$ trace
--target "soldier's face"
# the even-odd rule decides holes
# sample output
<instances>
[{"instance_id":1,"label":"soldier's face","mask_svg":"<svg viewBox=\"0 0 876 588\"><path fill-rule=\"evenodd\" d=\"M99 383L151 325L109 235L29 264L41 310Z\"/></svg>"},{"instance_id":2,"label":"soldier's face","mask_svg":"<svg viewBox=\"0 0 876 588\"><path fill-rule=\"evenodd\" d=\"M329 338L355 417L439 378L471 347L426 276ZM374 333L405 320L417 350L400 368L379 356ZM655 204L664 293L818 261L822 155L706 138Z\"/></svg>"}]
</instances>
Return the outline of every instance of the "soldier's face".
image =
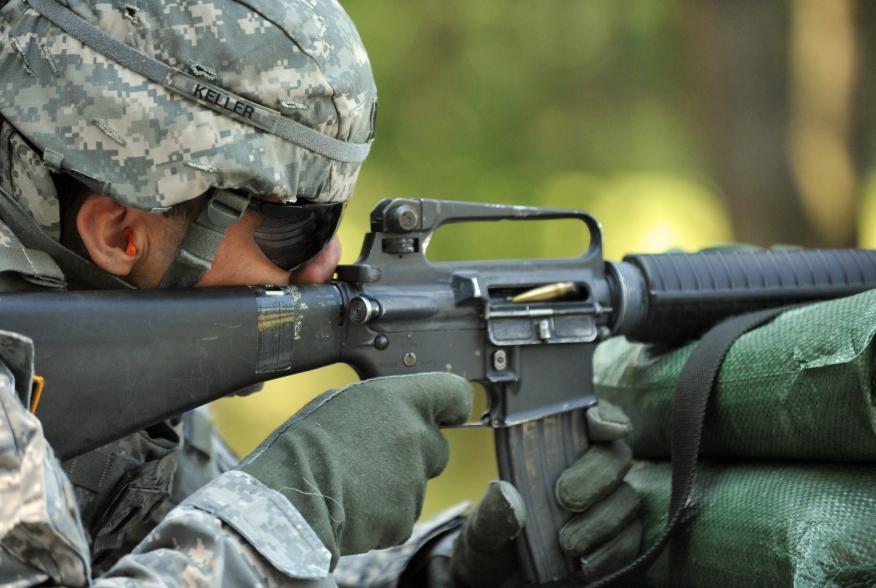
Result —
<instances>
[{"instance_id":1,"label":"soldier's face","mask_svg":"<svg viewBox=\"0 0 876 588\"><path fill-rule=\"evenodd\" d=\"M77 215L76 224L80 236L92 260L106 271L125 278L139 288L157 287L173 261L192 219L161 216L137 209L123 207L107 196L92 193L83 203ZM340 259L340 242L336 237L309 263L291 273L277 266L267 259L254 240L254 232L263 219L258 211L248 210L240 220L229 228L216 253L212 267L201 278L195 286L270 285L284 285L292 283L314 283L327 281L331 278Z\"/></svg>"},{"instance_id":2,"label":"soldier's face","mask_svg":"<svg viewBox=\"0 0 876 588\"><path fill-rule=\"evenodd\" d=\"M211 269L202 276L195 286L247 285L271 284L280 285L291 283L318 283L330 280L339 261L341 252L340 243L336 235L317 256L304 266L291 273L280 268L267 259L254 240L253 235L262 220L261 214L249 209L240 221L230 227L218 249Z\"/></svg>"}]
</instances>

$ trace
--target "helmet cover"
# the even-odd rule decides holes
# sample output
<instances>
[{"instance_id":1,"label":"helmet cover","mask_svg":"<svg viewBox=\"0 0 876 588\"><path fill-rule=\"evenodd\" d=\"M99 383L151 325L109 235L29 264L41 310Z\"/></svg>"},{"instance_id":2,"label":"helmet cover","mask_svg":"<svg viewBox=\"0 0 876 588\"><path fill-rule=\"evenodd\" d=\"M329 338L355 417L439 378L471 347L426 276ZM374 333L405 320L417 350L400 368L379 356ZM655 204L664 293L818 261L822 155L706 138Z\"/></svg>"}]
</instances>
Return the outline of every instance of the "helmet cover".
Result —
<instances>
[{"instance_id":1,"label":"helmet cover","mask_svg":"<svg viewBox=\"0 0 876 588\"><path fill-rule=\"evenodd\" d=\"M365 144L372 139L376 91L367 55L353 23L335 0L183 0L172 2L68 0L68 7L79 17L124 44L189 76L203 81L199 103L128 68L67 33L24 2L10 2L0 8L0 115L7 121L0 130L0 151L7 149L16 156L0 166L0 182L13 182L11 192L46 230L57 231L57 207L47 168L67 172L125 205L158 211L196 197L213 187L279 197L285 203L301 198L315 202L344 202L352 192L361 162L337 160L222 112L254 107L278 112L281 117L343 142ZM203 97L215 103L205 108ZM27 182L15 188L18 177Z\"/></svg>"}]
</instances>

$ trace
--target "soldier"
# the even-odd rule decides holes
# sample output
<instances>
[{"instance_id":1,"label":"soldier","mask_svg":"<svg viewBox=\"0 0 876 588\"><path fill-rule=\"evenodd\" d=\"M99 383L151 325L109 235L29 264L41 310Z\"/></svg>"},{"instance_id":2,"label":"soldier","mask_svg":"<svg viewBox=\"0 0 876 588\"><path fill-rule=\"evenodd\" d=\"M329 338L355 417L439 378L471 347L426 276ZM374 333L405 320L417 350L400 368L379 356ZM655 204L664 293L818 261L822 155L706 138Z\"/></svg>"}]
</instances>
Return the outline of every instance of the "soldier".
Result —
<instances>
[{"instance_id":1,"label":"soldier","mask_svg":"<svg viewBox=\"0 0 876 588\"><path fill-rule=\"evenodd\" d=\"M371 143L377 101L369 60L353 24L335 1L187 0L175 3L32 0L0 0L0 290L137 288L300 283L329 280L340 255L335 229ZM0 583L83 585L192 584L273 585L395 584L401 581L439 585L498 583L517 575L511 542L526 518L513 487L497 482L461 532L456 512L412 533L428 478L439 474L447 460L447 447L438 427L463 422L471 405L467 383L446 373L377 379L321 395L271 435L237 466L200 411L154 426L60 465L24 403L33 379L33 349L29 339L3 331L0 346ZM631 455L621 439L628 430L621 417L602 419L593 412L590 434L598 443L559 481L558 500L579 513L562 532L562 547L583 560L581 580L593 579L633 558L641 541L637 496L621 482ZM411 537L403 547L349 559L340 557L399 544Z\"/></svg>"}]
</instances>

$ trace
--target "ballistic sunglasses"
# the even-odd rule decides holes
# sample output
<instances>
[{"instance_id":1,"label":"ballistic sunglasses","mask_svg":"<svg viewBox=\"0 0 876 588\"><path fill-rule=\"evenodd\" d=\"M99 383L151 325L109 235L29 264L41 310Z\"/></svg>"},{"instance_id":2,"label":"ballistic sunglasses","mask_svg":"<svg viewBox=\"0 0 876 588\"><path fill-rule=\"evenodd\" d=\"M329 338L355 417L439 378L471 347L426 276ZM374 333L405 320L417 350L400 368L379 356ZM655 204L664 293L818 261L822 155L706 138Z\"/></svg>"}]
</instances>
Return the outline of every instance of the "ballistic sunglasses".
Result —
<instances>
[{"instance_id":1,"label":"ballistic sunglasses","mask_svg":"<svg viewBox=\"0 0 876 588\"><path fill-rule=\"evenodd\" d=\"M249 203L248 208L258 211L264 218L254 233L255 242L268 259L283 270L292 271L307 263L323 250L335 234L341 219L345 206L345 202L329 203L279 204L253 198Z\"/></svg>"}]
</instances>

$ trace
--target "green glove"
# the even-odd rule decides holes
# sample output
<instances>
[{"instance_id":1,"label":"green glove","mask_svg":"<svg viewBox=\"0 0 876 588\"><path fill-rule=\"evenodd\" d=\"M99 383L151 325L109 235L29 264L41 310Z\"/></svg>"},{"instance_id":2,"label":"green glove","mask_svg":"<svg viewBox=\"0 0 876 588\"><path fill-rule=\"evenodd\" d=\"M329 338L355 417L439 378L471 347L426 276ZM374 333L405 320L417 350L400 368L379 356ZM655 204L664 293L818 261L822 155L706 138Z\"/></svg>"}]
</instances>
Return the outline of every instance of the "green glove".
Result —
<instances>
[{"instance_id":1,"label":"green glove","mask_svg":"<svg viewBox=\"0 0 876 588\"><path fill-rule=\"evenodd\" d=\"M633 560L639 552L643 528L638 518L640 499L633 489L622 481L631 464L631 451L621 439L630 432L629 421L620 410L600 401L599 410L591 409L587 416L589 437L593 443L581 458L560 476L556 487L557 499L561 506L575 513L561 530L559 539L561 547L571 556L581 558L581 571L574 579L583 585L606 575ZM485 497L465 523L451 549L439 546L432 554L426 569L430 588L485 587L523 583L513 542L523 527L525 519L523 500L513 486L505 482L492 482Z\"/></svg>"},{"instance_id":2,"label":"green glove","mask_svg":"<svg viewBox=\"0 0 876 588\"><path fill-rule=\"evenodd\" d=\"M464 424L470 412L472 399L470 386L464 379L450 374L433 373L372 379L325 393L305 406L261 444L238 468L286 496L308 522L332 555L332 568L339 556L358 553L399 544L409 537L422 508L427 479L437 476L446 466L449 455L448 444L438 427Z\"/></svg>"},{"instance_id":3,"label":"green glove","mask_svg":"<svg viewBox=\"0 0 876 588\"><path fill-rule=\"evenodd\" d=\"M634 489L622 481L632 464L632 452L624 439L633 430L628 417L617 407L601 400L599 406L587 412L588 436L593 444L585 454L559 478L556 488L557 499L561 506L576 513L560 531L560 545L570 556L580 557L581 571L578 581L590 582L609 574L635 559L640 547L643 530L639 517L640 499Z\"/></svg>"}]
</instances>

